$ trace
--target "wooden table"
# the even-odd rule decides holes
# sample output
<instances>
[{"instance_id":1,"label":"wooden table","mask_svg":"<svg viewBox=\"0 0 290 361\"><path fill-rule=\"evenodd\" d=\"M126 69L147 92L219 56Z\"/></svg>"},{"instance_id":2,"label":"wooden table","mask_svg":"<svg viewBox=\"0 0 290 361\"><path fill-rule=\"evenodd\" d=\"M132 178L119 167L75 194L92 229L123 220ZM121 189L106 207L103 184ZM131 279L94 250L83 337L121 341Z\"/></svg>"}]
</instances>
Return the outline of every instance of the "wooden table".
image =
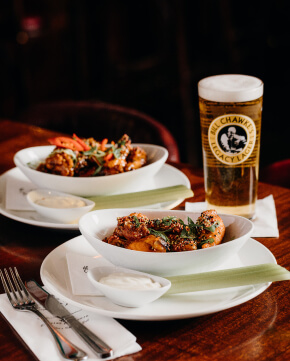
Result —
<instances>
[{"instance_id":1,"label":"wooden table","mask_svg":"<svg viewBox=\"0 0 290 361\"><path fill-rule=\"evenodd\" d=\"M271 285L267 290L257 297L241 305L217 313L195 318L173 321L152 322L129 321L119 320L123 325L136 335L138 343L142 346L143 350L136 354L120 358L121 361L188 360L221 360L225 361L240 360L271 360L280 361L290 360L290 304L289 300L290 282L278 282ZM12 266L17 266L24 279L35 278L40 282L40 267L43 260L55 247L79 235L79 231L70 231L46 229L17 222L0 215L0 268ZM0 120L0 141L2 150L0 160L0 174L14 167L13 156L16 151L26 147L47 144L46 139L58 133L6 120ZM280 265L290 270L289 210L290 189L259 183L259 199L272 194L275 200L280 234L280 238L256 238L273 253ZM24 361L35 358L1 315L0 320L0 359ZM196 173L189 165L181 164L176 164L190 179L195 196L191 201L204 201L203 178ZM176 209L184 209L183 203Z\"/></svg>"}]
</instances>

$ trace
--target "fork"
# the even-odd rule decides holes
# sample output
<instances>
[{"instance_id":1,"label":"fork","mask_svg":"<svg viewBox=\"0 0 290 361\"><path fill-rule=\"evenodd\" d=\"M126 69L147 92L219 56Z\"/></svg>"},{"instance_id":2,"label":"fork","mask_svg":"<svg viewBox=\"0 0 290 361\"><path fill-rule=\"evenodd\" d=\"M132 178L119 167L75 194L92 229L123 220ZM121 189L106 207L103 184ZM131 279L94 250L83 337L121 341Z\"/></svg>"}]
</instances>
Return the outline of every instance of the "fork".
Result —
<instances>
[{"instance_id":1,"label":"fork","mask_svg":"<svg viewBox=\"0 0 290 361\"><path fill-rule=\"evenodd\" d=\"M30 311L34 313L40 317L46 325L55 339L58 349L63 357L70 360L79 361L87 359L87 355L85 352L78 348L66 339L48 320L37 308L34 300L29 293L26 288L20 277L16 267L14 267L14 273L11 267L9 267L10 274L12 278L13 282L12 282L8 272L5 267L4 272L0 269L0 275L4 290L13 308L17 310L24 311ZM6 275L7 283L5 277Z\"/></svg>"}]
</instances>

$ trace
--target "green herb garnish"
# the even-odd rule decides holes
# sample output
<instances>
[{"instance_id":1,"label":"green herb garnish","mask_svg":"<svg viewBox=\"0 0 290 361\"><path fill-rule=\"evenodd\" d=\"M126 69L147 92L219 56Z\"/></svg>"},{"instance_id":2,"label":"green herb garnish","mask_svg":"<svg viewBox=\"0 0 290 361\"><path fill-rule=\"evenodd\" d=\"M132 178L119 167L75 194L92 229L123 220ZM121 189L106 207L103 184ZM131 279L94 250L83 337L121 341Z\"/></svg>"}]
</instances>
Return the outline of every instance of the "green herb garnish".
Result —
<instances>
[{"instance_id":1,"label":"green herb garnish","mask_svg":"<svg viewBox=\"0 0 290 361\"><path fill-rule=\"evenodd\" d=\"M193 233L190 228L186 227L184 227L180 234L180 238L191 239L196 239L196 235L194 231Z\"/></svg>"},{"instance_id":2,"label":"green herb garnish","mask_svg":"<svg viewBox=\"0 0 290 361\"><path fill-rule=\"evenodd\" d=\"M218 227L220 223L218 220L217 222L212 225L213 226L207 227L203 226L204 229L210 231L210 232L214 232L217 227L218 229Z\"/></svg>"},{"instance_id":3,"label":"green herb garnish","mask_svg":"<svg viewBox=\"0 0 290 361\"><path fill-rule=\"evenodd\" d=\"M93 175L94 176L100 173L100 172L103 167L102 165L99 165L94 172Z\"/></svg>"},{"instance_id":4,"label":"green herb garnish","mask_svg":"<svg viewBox=\"0 0 290 361\"><path fill-rule=\"evenodd\" d=\"M173 220L177 220L177 218L173 216L170 216L162 218L162 224L166 226L170 226L171 225Z\"/></svg>"},{"instance_id":5,"label":"green herb garnish","mask_svg":"<svg viewBox=\"0 0 290 361\"><path fill-rule=\"evenodd\" d=\"M140 224L138 217L134 215L133 217L134 221L135 224L137 228L141 225Z\"/></svg>"},{"instance_id":6,"label":"green herb garnish","mask_svg":"<svg viewBox=\"0 0 290 361\"><path fill-rule=\"evenodd\" d=\"M119 140L117 143L120 147L126 144L126 141L124 140Z\"/></svg>"},{"instance_id":7,"label":"green herb garnish","mask_svg":"<svg viewBox=\"0 0 290 361\"><path fill-rule=\"evenodd\" d=\"M166 241L168 243L169 243L169 239L165 233L171 231L171 229L170 229L163 231L158 231L151 228L148 228L148 229L150 233L151 234L159 237Z\"/></svg>"},{"instance_id":8,"label":"green herb garnish","mask_svg":"<svg viewBox=\"0 0 290 361\"><path fill-rule=\"evenodd\" d=\"M113 150L114 157L117 159L120 158L121 154L121 150L123 149L114 147Z\"/></svg>"}]
</instances>

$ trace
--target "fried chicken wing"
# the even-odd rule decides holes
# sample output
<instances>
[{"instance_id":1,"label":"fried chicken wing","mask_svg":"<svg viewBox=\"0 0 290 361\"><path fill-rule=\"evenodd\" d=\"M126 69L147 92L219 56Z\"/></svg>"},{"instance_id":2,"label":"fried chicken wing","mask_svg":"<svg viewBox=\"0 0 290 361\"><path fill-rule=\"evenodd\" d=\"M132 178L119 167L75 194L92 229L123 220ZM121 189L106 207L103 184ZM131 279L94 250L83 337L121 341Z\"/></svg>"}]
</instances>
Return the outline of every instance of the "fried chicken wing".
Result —
<instances>
[{"instance_id":1,"label":"fried chicken wing","mask_svg":"<svg viewBox=\"0 0 290 361\"><path fill-rule=\"evenodd\" d=\"M65 152L54 152L47 157L44 163L41 163L37 168L37 170L39 170L43 172L57 175L73 177L74 175L74 160L73 156Z\"/></svg>"},{"instance_id":2,"label":"fried chicken wing","mask_svg":"<svg viewBox=\"0 0 290 361\"><path fill-rule=\"evenodd\" d=\"M197 224L204 226L199 228L198 229L198 242L202 244L201 247L204 248L212 247L221 243L225 233L225 227L222 219L218 215L215 210L208 210L203 212L197 220Z\"/></svg>"},{"instance_id":3,"label":"fried chicken wing","mask_svg":"<svg viewBox=\"0 0 290 361\"><path fill-rule=\"evenodd\" d=\"M92 156L90 158L84 155L82 155L77 158L77 159L75 167L75 176L82 177L89 177L94 176L95 173L99 165Z\"/></svg>"},{"instance_id":4,"label":"fried chicken wing","mask_svg":"<svg viewBox=\"0 0 290 361\"><path fill-rule=\"evenodd\" d=\"M105 162L101 171L101 175L109 175L123 173L125 172L126 164L127 166L126 157L121 157L119 158L115 158Z\"/></svg>"},{"instance_id":5,"label":"fried chicken wing","mask_svg":"<svg viewBox=\"0 0 290 361\"><path fill-rule=\"evenodd\" d=\"M117 218L118 223L116 228L114 232L116 235L129 241L133 241L137 239L145 237L150 234L150 232L147 226L148 221L147 217L139 213L132 213L128 216L122 217Z\"/></svg>"},{"instance_id":6,"label":"fried chicken wing","mask_svg":"<svg viewBox=\"0 0 290 361\"><path fill-rule=\"evenodd\" d=\"M195 240L193 240L185 239L178 237L173 240L171 238L170 243L170 251L172 252L191 251L192 251L197 249L197 244Z\"/></svg>"},{"instance_id":7,"label":"fried chicken wing","mask_svg":"<svg viewBox=\"0 0 290 361\"><path fill-rule=\"evenodd\" d=\"M124 248L125 248L126 244L126 240L125 239L121 239L121 238L114 234L110 236L105 238L104 240L103 238L103 241L109 244Z\"/></svg>"},{"instance_id":8,"label":"fried chicken wing","mask_svg":"<svg viewBox=\"0 0 290 361\"><path fill-rule=\"evenodd\" d=\"M128 155L126 167L125 165L125 171L131 171L139 168L146 164L147 160L147 155L145 151L139 147L137 147L131 149Z\"/></svg>"},{"instance_id":9,"label":"fried chicken wing","mask_svg":"<svg viewBox=\"0 0 290 361\"><path fill-rule=\"evenodd\" d=\"M168 245L166 241L160 237L153 235L147 235L149 236L130 242L125 248L133 250L141 251L146 252L165 252L169 249Z\"/></svg>"}]
</instances>

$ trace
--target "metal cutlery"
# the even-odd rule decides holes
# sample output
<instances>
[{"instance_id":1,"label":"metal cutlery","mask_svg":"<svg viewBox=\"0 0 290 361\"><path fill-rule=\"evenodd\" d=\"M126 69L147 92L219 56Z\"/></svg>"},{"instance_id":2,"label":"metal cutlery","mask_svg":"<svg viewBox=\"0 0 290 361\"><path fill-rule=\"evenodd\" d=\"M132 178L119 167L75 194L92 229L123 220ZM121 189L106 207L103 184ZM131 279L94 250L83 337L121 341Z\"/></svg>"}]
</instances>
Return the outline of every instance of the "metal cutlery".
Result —
<instances>
[{"instance_id":1,"label":"metal cutlery","mask_svg":"<svg viewBox=\"0 0 290 361\"><path fill-rule=\"evenodd\" d=\"M0 268L0 275L4 290L13 308L17 310L24 311L29 311L34 313L41 318L46 325L50 331L56 342L56 344L61 355L66 359L77 361L85 360L88 357L86 353L74 345L63 336L47 319L37 308L34 301L28 292L25 286L20 277L16 267L14 267L14 273L11 267L9 268L11 279L6 268L5 268L3 273Z\"/></svg>"},{"instance_id":2,"label":"metal cutlery","mask_svg":"<svg viewBox=\"0 0 290 361\"><path fill-rule=\"evenodd\" d=\"M28 290L33 297L37 301L44 307L53 315L58 317L65 322L83 339L100 358L105 358L109 357L113 355L113 349L109 346L74 317L54 296L50 294L41 287L38 283L33 280L28 280L30 281L26 281L26 286Z\"/></svg>"}]
</instances>

